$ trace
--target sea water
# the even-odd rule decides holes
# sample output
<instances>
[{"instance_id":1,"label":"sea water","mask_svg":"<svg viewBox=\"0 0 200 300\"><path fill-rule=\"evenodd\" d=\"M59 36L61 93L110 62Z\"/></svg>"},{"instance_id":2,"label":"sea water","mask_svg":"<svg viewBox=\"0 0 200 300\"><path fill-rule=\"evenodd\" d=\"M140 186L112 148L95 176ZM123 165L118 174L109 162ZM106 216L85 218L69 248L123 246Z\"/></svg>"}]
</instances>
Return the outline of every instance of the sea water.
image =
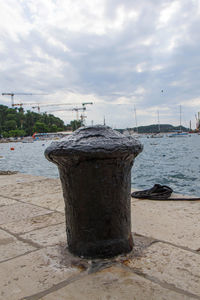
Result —
<instances>
[{"instance_id":1,"label":"sea water","mask_svg":"<svg viewBox=\"0 0 200 300\"><path fill-rule=\"evenodd\" d=\"M170 138L166 136L162 138L146 138L148 137L139 138L144 147L143 152L138 155L135 159L131 174L131 183L133 188L141 190L150 188L156 183L169 186L177 193L191 195L200 197L200 161L199 157L200 143L200 135L194 134L190 136ZM56 165L48 161L44 156L44 150L52 141L36 141L33 143L23 143L19 142L15 143L0 143L0 170L12 170L27 174L38 175L53 178L58 178L59 174ZM10 150L11 146L15 150Z\"/></svg>"},{"instance_id":2,"label":"sea water","mask_svg":"<svg viewBox=\"0 0 200 300\"><path fill-rule=\"evenodd\" d=\"M132 186L141 190L150 188L156 183L169 186L177 193L200 196L200 157L199 153L200 147L200 135L192 134L193 135L182 137L176 137L170 138L166 136L162 138L158 138L140 139L144 147L143 152L135 160L134 166L132 169L132 176L131 178Z\"/></svg>"}]
</instances>

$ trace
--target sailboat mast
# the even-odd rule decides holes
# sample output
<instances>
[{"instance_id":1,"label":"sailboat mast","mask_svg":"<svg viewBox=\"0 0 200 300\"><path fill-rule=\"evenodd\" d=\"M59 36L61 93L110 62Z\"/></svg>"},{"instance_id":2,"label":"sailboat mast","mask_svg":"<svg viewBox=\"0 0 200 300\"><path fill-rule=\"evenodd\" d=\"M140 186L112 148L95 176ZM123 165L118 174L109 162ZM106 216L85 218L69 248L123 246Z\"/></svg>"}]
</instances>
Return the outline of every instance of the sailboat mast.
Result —
<instances>
[{"instance_id":1,"label":"sailboat mast","mask_svg":"<svg viewBox=\"0 0 200 300\"><path fill-rule=\"evenodd\" d=\"M180 132L181 130L181 126L182 118L181 120L182 109L180 104Z\"/></svg>"},{"instance_id":2,"label":"sailboat mast","mask_svg":"<svg viewBox=\"0 0 200 300\"><path fill-rule=\"evenodd\" d=\"M136 108L134 104L134 113L135 117L136 129L137 134L138 132L138 128L137 121Z\"/></svg>"},{"instance_id":3,"label":"sailboat mast","mask_svg":"<svg viewBox=\"0 0 200 300\"><path fill-rule=\"evenodd\" d=\"M159 110L157 111L158 117L158 130L160 133L160 125L159 114Z\"/></svg>"}]
</instances>

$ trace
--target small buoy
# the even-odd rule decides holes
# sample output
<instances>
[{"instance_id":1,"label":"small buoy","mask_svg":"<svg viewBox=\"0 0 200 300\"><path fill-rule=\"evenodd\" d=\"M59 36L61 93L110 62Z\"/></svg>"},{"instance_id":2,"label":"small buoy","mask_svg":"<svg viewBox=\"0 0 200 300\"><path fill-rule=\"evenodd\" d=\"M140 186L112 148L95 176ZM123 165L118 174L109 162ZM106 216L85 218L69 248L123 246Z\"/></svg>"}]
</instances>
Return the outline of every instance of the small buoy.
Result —
<instances>
[{"instance_id":1,"label":"small buoy","mask_svg":"<svg viewBox=\"0 0 200 300\"><path fill-rule=\"evenodd\" d=\"M15 150L15 148L13 147L11 147L10 150Z\"/></svg>"}]
</instances>

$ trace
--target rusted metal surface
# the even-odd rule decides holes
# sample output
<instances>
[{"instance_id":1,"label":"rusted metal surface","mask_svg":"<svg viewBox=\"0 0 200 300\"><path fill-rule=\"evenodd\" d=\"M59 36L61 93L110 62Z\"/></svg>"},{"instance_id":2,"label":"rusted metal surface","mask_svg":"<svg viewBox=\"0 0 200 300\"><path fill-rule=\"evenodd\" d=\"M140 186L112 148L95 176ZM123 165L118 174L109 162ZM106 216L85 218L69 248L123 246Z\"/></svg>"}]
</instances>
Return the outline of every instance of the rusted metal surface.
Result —
<instances>
[{"instance_id":1,"label":"rusted metal surface","mask_svg":"<svg viewBox=\"0 0 200 300\"><path fill-rule=\"evenodd\" d=\"M58 165L62 185L65 204L66 226L67 237L69 250L76 255L91 258L101 258L110 257L131 251L133 246L133 241L131 232L130 203L131 179L130 174L134 159L142 150L142 145L132 137L125 136L105 126L93 126L80 128L71 135L56 143L52 143L45 151L46 158L52 162Z\"/></svg>"}]
</instances>

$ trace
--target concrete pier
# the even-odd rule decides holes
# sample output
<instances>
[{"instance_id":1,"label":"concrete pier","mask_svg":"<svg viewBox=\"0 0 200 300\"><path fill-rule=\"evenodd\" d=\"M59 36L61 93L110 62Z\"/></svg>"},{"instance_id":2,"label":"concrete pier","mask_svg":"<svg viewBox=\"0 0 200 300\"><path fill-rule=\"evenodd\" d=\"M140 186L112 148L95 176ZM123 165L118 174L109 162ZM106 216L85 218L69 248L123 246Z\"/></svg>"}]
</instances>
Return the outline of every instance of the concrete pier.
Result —
<instances>
[{"instance_id":1,"label":"concrete pier","mask_svg":"<svg viewBox=\"0 0 200 300\"><path fill-rule=\"evenodd\" d=\"M108 259L85 259L74 256L68 252L66 243L64 205L60 180L20 174L0 175L0 299L17 300L21 299L32 300L40 299L47 300L80 300L134 299L138 300L177 299L200 299L200 201L156 201L132 199L132 225L135 245L131 253Z\"/></svg>"}]
</instances>

